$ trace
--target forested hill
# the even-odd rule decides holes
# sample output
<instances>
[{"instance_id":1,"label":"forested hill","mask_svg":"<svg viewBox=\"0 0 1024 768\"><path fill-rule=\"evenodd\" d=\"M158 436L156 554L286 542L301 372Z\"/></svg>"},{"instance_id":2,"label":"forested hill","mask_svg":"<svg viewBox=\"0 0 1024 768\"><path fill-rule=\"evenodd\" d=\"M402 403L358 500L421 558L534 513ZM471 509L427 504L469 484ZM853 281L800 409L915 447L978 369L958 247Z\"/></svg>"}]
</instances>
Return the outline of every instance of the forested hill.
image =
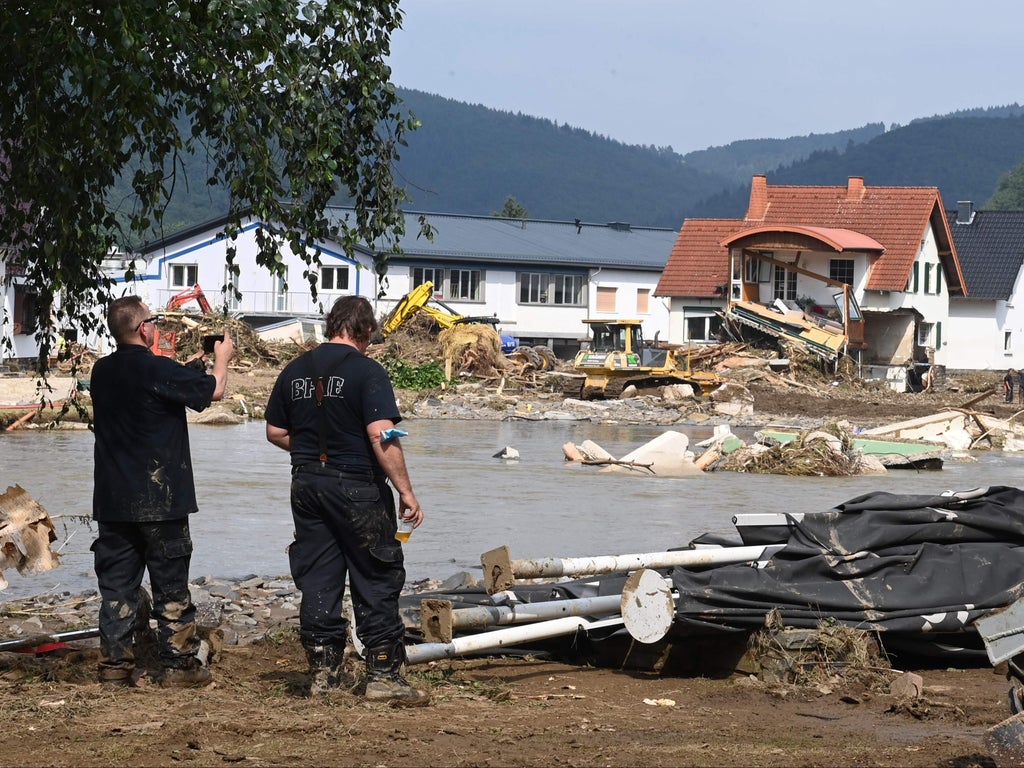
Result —
<instances>
[{"instance_id":1,"label":"forested hill","mask_svg":"<svg viewBox=\"0 0 1024 768\"><path fill-rule=\"evenodd\" d=\"M865 142L881 134L885 127L878 123L843 132L775 140L749 140L682 155L667 147L626 145L580 128L557 124L549 120L462 103L417 91L398 89L406 105L424 125L409 138L409 146L402 151L399 169L414 198L408 209L486 215L501 209L506 197L514 197L533 218L598 222L623 221L652 226L680 227L683 219L706 199L745 182L748 186L751 174L803 159L814 152Z\"/></svg>"},{"instance_id":2,"label":"forested hill","mask_svg":"<svg viewBox=\"0 0 1024 768\"><path fill-rule=\"evenodd\" d=\"M397 183L406 186L413 197L406 210L485 215L501 210L507 197L514 197L531 218L605 223L619 221L648 226L680 227L685 218L699 216L742 217L748 201L751 175L765 172L772 184L845 184L849 175L863 176L867 185L937 185L948 208L960 200L973 200L979 207L991 197L999 177L1024 159L1024 110L1017 105L964 111L948 116L932 116L887 131L880 122L845 131L780 139L751 139L681 155L666 147L627 145L580 128L557 124L549 120L472 105L413 90L398 89L406 106L423 124L408 136L409 146L401 148ZM211 220L226 211L226 199L218 188L213 195L203 183L208 169L203 161L193 157L185 164L189 187L182 185L165 218L165 233Z\"/></svg>"},{"instance_id":3,"label":"forested hill","mask_svg":"<svg viewBox=\"0 0 1024 768\"><path fill-rule=\"evenodd\" d=\"M946 209L954 207L957 201L968 200L980 208L992 195L999 177L1024 160L1024 117L955 117L917 121L883 134L866 143L850 146L844 151L815 151L808 158L767 172L771 184L814 185L843 185L850 176L862 176L868 186L938 186ZM749 181L691 207L688 215L696 217L743 216L749 199Z\"/></svg>"}]
</instances>

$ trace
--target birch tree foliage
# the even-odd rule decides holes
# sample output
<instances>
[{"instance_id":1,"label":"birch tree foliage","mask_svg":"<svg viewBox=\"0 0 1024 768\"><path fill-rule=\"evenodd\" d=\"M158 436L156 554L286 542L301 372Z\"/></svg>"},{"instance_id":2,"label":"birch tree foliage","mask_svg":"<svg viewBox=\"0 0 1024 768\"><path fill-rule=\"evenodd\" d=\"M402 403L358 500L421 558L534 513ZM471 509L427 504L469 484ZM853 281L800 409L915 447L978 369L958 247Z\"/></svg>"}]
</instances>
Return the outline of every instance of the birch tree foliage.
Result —
<instances>
[{"instance_id":1,"label":"birch tree foliage","mask_svg":"<svg viewBox=\"0 0 1024 768\"><path fill-rule=\"evenodd\" d=\"M113 286L100 267L107 254L164 234L163 214L172 196L221 185L229 194L227 235L236 235L247 213L279 225L278 233L297 253L306 254L305 244L331 237L350 253L358 242L376 242L379 252L395 251L404 226L399 205L407 198L391 172L407 133L417 127L414 117L403 112L386 63L391 36L402 20L397 0L123 0L103 4L78 0L14 0L0 10L0 33L5 63L0 90L0 242L7 265L5 282L17 281L36 297L41 371L57 329L75 324L91 331L104 320L87 311L110 300ZM284 273L276 239L263 234L257 263L277 275ZM345 196L357 209L350 221L330 222L324 211L335 195ZM187 178L183 158L191 154L205 158L205 178ZM130 194L113 195L120 179L130 181ZM382 278L388 267L382 256L375 269ZM315 272L308 268L305 276L315 291ZM318 252L307 263L319 263Z\"/></svg>"}]
</instances>

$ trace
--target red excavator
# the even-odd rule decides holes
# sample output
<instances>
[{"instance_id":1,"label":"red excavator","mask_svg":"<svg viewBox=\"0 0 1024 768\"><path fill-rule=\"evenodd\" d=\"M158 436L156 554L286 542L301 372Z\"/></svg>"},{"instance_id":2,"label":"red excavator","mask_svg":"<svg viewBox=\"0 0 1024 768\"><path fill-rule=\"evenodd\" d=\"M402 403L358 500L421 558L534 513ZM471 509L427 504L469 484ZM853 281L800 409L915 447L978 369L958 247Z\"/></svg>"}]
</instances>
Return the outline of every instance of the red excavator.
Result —
<instances>
[{"instance_id":1,"label":"red excavator","mask_svg":"<svg viewBox=\"0 0 1024 768\"><path fill-rule=\"evenodd\" d=\"M176 294L169 299L166 306L167 311L174 311L178 310L189 302L193 300L197 301L203 313L212 313L212 308L199 284L195 285Z\"/></svg>"},{"instance_id":2,"label":"red excavator","mask_svg":"<svg viewBox=\"0 0 1024 768\"><path fill-rule=\"evenodd\" d=\"M178 311L192 300L196 301L204 314L212 314L212 308L199 284L195 284L191 287L183 290L171 297L167 302L166 310L171 312ZM156 354L174 358L176 351L176 331L161 330L158 325L155 330L155 336L154 341L150 348Z\"/></svg>"}]
</instances>

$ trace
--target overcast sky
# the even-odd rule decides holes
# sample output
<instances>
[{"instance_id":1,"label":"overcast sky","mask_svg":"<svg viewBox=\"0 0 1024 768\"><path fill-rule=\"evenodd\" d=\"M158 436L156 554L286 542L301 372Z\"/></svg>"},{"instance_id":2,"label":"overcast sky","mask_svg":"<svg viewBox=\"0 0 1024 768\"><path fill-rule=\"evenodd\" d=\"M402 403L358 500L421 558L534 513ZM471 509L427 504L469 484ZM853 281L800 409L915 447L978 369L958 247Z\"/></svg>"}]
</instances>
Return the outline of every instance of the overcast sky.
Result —
<instances>
[{"instance_id":1,"label":"overcast sky","mask_svg":"<svg viewBox=\"0 0 1024 768\"><path fill-rule=\"evenodd\" d=\"M459 101L550 119L630 144L669 146L681 153L753 138L779 138L855 128L870 122L899 123L959 109L1024 103L1024 3L1018 0L713 0L403 0L404 24L392 38L393 81L397 86L429 92Z\"/></svg>"}]
</instances>

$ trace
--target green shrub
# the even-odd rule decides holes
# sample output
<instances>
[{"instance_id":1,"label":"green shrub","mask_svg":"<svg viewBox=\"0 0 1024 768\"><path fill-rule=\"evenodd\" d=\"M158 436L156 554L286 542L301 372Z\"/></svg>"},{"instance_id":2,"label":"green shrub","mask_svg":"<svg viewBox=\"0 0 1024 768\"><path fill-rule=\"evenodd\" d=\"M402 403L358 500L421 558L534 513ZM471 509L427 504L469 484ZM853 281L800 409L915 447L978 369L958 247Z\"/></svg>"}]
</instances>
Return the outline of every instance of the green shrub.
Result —
<instances>
[{"instance_id":1,"label":"green shrub","mask_svg":"<svg viewBox=\"0 0 1024 768\"><path fill-rule=\"evenodd\" d=\"M418 391L437 388L446 383L446 379L443 368L438 361L432 361L419 365L411 365L398 358L386 357L379 360L387 371L395 388Z\"/></svg>"}]
</instances>

